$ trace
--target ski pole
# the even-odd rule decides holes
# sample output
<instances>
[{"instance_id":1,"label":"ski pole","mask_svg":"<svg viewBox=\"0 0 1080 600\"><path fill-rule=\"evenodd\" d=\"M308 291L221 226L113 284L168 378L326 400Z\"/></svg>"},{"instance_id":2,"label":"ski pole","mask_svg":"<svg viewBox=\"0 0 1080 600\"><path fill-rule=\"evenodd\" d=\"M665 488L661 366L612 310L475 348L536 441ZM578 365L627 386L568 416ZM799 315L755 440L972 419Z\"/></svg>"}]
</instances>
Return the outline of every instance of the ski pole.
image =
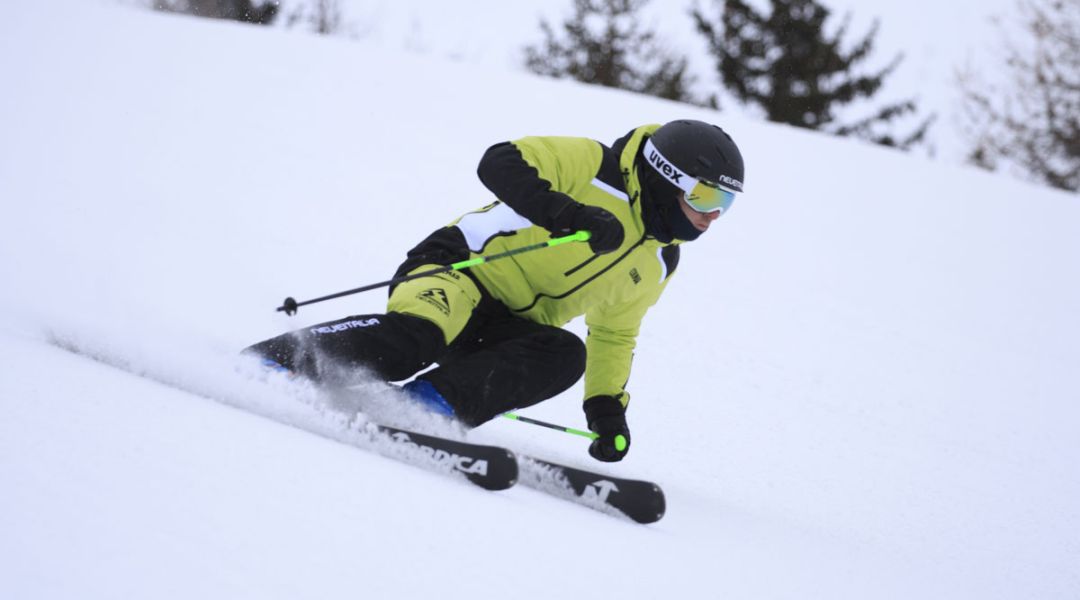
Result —
<instances>
[{"instance_id":1,"label":"ski pole","mask_svg":"<svg viewBox=\"0 0 1080 600\"><path fill-rule=\"evenodd\" d=\"M279 312L284 312L288 315L294 315L299 307L405 282L424 277L460 270L504 258L540 249L577 241L588 241L592 235L587 231L578 231L573 234L487 256L480 256L422 272L398 277L385 281L309 300L298 302L293 297L287 297L281 306L275 309Z\"/></svg>"},{"instance_id":2,"label":"ski pole","mask_svg":"<svg viewBox=\"0 0 1080 600\"><path fill-rule=\"evenodd\" d=\"M511 412L508 412L501 415L504 417L512 420L540 426L584 437L595 440L600 436L596 433L567 427L534 419L522 416Z\"/></svg>"}]
</instances>

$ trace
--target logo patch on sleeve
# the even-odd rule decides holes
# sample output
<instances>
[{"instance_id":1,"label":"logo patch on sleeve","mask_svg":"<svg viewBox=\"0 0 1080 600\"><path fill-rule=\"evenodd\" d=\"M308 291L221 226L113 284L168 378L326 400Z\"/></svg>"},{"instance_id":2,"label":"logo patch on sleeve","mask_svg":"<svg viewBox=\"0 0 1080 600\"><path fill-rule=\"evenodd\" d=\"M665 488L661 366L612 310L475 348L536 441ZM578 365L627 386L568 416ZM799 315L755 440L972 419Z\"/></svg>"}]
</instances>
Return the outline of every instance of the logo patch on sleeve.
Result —
<instances>
[{"instance_id":1,"label":"logo patch on sleeve","mask_svg":"<svg viewBox=\"0 0 1080 600\"><path fill-rule=\"evenodd\" d=\"M417 298L434 306L447 315L449 315L450 309L448 298L443 288L431 288L418 294Z\"/></svg>"}]
</instances>

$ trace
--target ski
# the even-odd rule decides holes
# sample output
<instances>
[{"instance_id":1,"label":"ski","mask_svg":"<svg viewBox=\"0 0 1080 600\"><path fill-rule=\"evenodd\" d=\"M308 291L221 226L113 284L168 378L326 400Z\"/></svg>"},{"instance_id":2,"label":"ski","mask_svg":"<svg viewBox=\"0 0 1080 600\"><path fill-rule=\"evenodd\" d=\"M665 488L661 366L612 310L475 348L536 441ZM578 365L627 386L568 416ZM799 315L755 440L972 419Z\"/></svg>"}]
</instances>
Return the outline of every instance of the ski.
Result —
<instances>
[{"instance_id":1,"label":"ski","mask_svg":"<svg viewBox=\"0 0 1080 600\"><path fill-rule=\"evenodd\" d=\"M325 424L315 421L302 425L295 422L289 424L310 432L357 448L364 449L420 467L428 467L442 472L459 473L472 483L484 489L494 491L508 489L516 483L519 471L515 455L505 448L476 444L405 430L364 420L356 428L346 427L335 421ZM54 346L123 371L133 376L154 381L167 387L251 412L258 405L245 398L228 394L218 395L195 389L166 374L136 369L123 357L85 347L73 341L57 337L49 340Z\"/></svg>"},{"instance_id":2,"label":"ski","mask_svg":"<svg viewBox=\"0 0 1080 600\"><path fill-rule=\"evenodd\" d=\"M655 483L613 477L521 455L517 456L506 448L460 441L366 421L342 432L338 424L289 423L310 432L417 466L431 466L441 471L463 475L470 482L486 490L503 490L512 487L523 474L522 482L541 491L606 512L622 514L639 523L652 523L662 518L665 510L665 500L662 490ZM241 396L210 394L205 390L192 388L169 374L136 369L123 357L85 347L71 340L57 337L49 340L54 346L180 391L273 418L254 409L259 406ZM366 437L367 441L356 438L356 434Z\"/></svg>"},{"instance_id":3,"label":"ski","mask_svg":"<svg viewBox=\"0 0 1080 600\"><path fill-rule=\"evenodd\" d=\"M363 426L366 432L390 443L392 448L419 455L432 464L463 475L470 482L486 490L496 491L510 488L518 481L519 467L515 454L506 448L464 442L368 422Z\"/></svg>"},{"instance_id":4,"label":"ski","mask_svg":"<svg viewBox=\"0 0 1080 600\"><path fill-rule=\"evenodd\" d=\"M551 462L529 456L519 455L519 460L522 464L522 484L604 512L616 511L638 523L645 524L657 522L665 515L666 501L662 489L653 482L620 478Z\"/></svg>"}]
</instances>

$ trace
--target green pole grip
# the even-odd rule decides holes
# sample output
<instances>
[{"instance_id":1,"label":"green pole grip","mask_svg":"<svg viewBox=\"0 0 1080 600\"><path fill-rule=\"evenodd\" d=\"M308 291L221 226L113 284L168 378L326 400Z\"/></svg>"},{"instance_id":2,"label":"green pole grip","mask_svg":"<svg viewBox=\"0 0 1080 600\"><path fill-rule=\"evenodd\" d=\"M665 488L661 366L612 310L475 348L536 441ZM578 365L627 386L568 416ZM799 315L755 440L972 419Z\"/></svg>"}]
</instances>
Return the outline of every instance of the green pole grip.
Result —
<instances>
[{"instance_id":1,"label":"green pole grip","mask_svg":"<svg viewBox=\"0 0 1080 600\"><path fill-rule=\"evenodd\" d=\"M548 247L551 247L567 243L581 241L587 241L592 235L587 231L579 231L570 235L552 239L544 242L514 249L493 255L485 256L480 256L448 265L450 270L458 270L483 264L495 260Z\"/></svg>"},{"instance_id":2,"label":"green pole grip","mask_svg":"<svg viewBox=\"0 0 1080 600\"><path fill-rule=\"evenodd\" d=\"M453 270L458 270L482 264L487 261L486 257L476 257L476 258L458 262L450 265Z\"/></svg>"},{"instance_id":3,"label":"green pole grip","mask_svg":"<svg viewBox=\"0 0 1080 600\"><path fill-rule=\"evenodd\" d=\"M570 235L550 240L546 245L554 246L570 242L580 241L585 242L591 238L591 233L583 230Z\"/></svg>"}]
</instances>

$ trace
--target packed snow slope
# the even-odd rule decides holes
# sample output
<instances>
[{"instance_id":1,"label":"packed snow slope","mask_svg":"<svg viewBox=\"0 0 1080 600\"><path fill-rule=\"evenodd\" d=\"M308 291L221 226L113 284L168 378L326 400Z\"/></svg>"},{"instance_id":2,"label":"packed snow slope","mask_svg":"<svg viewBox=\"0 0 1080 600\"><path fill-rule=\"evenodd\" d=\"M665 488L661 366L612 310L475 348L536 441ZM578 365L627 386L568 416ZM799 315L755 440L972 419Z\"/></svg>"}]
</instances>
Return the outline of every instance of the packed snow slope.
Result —
<instances>
[{"instance_id":1,"label":"packed snow slope","mask_svg":"<svg viewBox=\"0 0 1080 600\"><path fill-rule=\"evenodd\" d=\"M1080 310L1080 203L1078 197L864 145L619 92L425 58L354 42L70 0L11 3L0 26L0 215L0 598L435 598L594 596L613 598L1075 598L1080 596ZM662 522L642 527L519 487L495 494L338 443L315 408L247 375L235 355L245 345L290 329L384 308L380 291L305 308L293 319L273 311L284 296L313 297L387 278L415 241L459 215L493 200L473 172L488 144L532 134L584 135L609 142L637 125L684 117L718 122L737 139L747 161L746 193L703 239L688 245L668 293L647 317L631 378L633 450L619 465L592 463L582 440L502 419L476 430L469 438L664 485L670 509ZM525 414L581 427L580 386ZM67 351L57 344L77 348L148 378Z\"/></svg>"}]
</instances>

